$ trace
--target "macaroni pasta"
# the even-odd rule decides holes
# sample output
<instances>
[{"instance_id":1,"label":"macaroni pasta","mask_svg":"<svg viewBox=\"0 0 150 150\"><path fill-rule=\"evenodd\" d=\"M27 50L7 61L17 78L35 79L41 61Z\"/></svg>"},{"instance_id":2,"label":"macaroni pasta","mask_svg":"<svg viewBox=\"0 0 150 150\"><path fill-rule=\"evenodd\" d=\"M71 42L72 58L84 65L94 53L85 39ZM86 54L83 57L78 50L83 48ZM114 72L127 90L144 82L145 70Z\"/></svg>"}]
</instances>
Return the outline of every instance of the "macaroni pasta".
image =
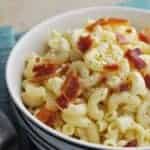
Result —
<instances>
[{"instance_id":1,"label":"macaroni pasta","mask_svg":"<svg viewBox=\"0 0 150 150\"><path fill-rule=\"evenodd\" d=\"M120 18L103 18L101 19L89 21L84 27L64 32L52 31L47 41L47 47L42 54L38 54L34 53L26 60L23 75L21 94L23 102L34 116L50 127L69 136L93 143L104 144L110 146L132 147L143 146L150 146L150 42L149 44L150 35L146 34L142 30L141 32L137 31L135 27L131 25L128 20Z\"/></svg>"}]
</instances>

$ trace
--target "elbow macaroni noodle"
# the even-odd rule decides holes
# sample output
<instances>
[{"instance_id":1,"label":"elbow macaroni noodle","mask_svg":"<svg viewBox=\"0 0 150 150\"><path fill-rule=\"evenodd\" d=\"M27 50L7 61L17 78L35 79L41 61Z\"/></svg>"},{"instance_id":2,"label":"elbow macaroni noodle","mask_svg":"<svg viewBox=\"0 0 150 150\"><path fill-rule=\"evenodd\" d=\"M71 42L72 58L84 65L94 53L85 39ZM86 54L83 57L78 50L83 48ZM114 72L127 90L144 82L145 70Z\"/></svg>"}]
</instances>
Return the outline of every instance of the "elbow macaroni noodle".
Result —
<instances>
[{"instance_id":1,"label":"elbow macaroni noodle","mask_svg":"<svg viewBox=\"0 0 150 150\"><path fill-rule=\"evenodd\" d=\"M141 101L139 97L128 92L121 92L123 93L116 94L112 94L110 98L109 99L108 105L108 109L110 112L113 111L117 110L119 107L119 106L124 105L128 105L126 106L133 108L131 109L135 109L140 105L140 101Z\"/></svg>"},{"instance_id":2,"label":"elbow macaroni noodle","mask_svg":"<svg viewBox=\"0 0 150 150\"><path fill-rule=\"evenodd\" d=\"M116 23L114 19L110 24L104 21L104 25L94 21L94 20L87 23L85 27L65 32L52 31L48 41L48 47L42 55L34 53L27 59L23 73L22 88L21 94L23 102L32 113L38 118L38 113L43 110L47 112L41 112L40 116L41 120L49 116L49 123L42 121L56 130L63 133L68 136L75 137L79 139L93 143L111 146L125 146L132 142L133 139L137 144L132 146L150 146L150 79L145 79L146 74L150 76L150 44L138 38L138 32L135 27L129 24ZM64 91L67 90L65 86L69 81L68 76L70 72L74 72L73 80L69 86L67 95ZM131 58L127 58L126 54L129 49L137 52L132 56L134 60L130 60ZM141 59L145 62L143 69L136 68ZM75 97L69 99L67 96L70 95ZM76 93L75 88L79 88L79 92ZM54 125L52 121L56 121ZM138 51L140 48L140 54Z\"/></svg>"},{"instance_id":3,"label":"elbow macaroni noodle","mask_svg":"<svg viewBox=\"0 0 150 150\"><path fill-rule=\"evenodd\" d=\"M100 109L99 111L98 104L106 99L108 93L108 89L106 88L100 88L102 89L97 89L93 92L89 98L87 107L89 116L93 119L97 120L102 117L103 113L102 109L101 111Z\"/></svg>"},{"instance_id":4,"label":"elbow macaroni noodle","mask_svg":"<svg viewBox=\"0 0 150 150\"><path fill-rule=\"evenodd\" d=\"M142 76L139 72L133 71L135 72L131 72L129 75L129 77L131 81L132 85L131 92L136 95L145 95L147 90L145 84L145 82Z\"/></svg>"}]
</instances>

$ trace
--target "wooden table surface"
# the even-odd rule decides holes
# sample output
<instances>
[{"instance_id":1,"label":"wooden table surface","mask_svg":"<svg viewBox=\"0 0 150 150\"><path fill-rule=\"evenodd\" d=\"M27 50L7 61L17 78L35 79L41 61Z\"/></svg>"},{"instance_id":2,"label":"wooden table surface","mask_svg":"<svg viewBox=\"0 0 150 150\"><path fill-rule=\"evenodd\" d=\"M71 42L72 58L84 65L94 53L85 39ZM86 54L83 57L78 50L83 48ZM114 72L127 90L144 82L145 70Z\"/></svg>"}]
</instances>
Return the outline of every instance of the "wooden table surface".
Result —
<instances>
[{"instance_id":1,"label":"wooden table surface","mask_svg":"<svg viewBox=\"0 0 150 150\"><path fill-rule=\"evenodd\" d=\"M65 11L77 8L92 6L103 5L110 5L115 4L121 1L125 1L123 0L0 0L0 25L7 25L5 24L11 25L17 29L18 31L22 31L27 29L45 19L49 17Z\"/></svg>"}]
</instances>

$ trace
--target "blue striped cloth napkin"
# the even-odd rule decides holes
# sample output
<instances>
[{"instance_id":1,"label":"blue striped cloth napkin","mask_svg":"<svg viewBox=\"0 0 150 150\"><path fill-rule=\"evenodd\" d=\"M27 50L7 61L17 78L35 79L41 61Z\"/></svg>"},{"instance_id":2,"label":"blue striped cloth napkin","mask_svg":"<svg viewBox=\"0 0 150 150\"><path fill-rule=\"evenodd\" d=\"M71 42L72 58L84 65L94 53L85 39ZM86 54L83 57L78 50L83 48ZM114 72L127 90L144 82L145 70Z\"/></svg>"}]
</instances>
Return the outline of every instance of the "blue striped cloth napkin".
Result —
<instances>
[{"instance_id":1,"label":"blue striped cloth napkin","mask_svg":"<svg viewBox=\"0 0 150 150\"><path fill-rule=\"evenodd\" d=\"M24 33L15 33L15 32L11 26L3 26L5 27L0 27L0 109L4 111L15 124L16 125L17 123L12 115L11 110L10 103L9 105L10 99L7 90L5 80L5 67L8 56L10 51L16 42ZM150 9L150 0L126 0L123 2L118 4L118 5L123 6L137 7L138 8ZM24 146L23 145L21 149L23 150L23 146L25 149L25 150L29 150L30 149L29 146L29 144L32 150L36 148L33 148L25 136L22 136L23 133L21 132L19 132L19 134L21 137L21 141L20 141Z\"/></svg>"}]
</instances>

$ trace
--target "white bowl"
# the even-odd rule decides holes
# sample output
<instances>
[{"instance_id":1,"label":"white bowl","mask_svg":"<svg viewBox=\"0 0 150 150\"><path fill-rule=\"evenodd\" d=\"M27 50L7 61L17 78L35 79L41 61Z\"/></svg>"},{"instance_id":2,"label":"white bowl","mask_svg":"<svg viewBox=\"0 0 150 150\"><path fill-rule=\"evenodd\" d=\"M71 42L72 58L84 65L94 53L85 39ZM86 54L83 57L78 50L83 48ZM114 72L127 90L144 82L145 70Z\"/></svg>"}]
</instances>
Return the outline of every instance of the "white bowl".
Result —
<instances>
[{"instance_id":1,"label":"white bowl","mask_svg":"<svg viewBox=\"0 0 150 150\"><path fill-rule=\"evenodd\" d=\"M149 25L150 16L150 12L148 11L130 8L120 7L93 7L89 8L86 8L75 10L50 18L46 21L45 21L31 29L28 33L26 33L16 45L13 49L9 57L6 70L6 75L7 85L11 96L13 101L17 107L23 114L27 120L31 124L32 124L34 128L34 132L36 132L40 135L47 140L49 135L61 143L62 143L61 147L63 150L63 146L68 144L73 145L74 149L82 147L82 148L105 149L109 149L113 150L122 149L118 147L111 147L99 144L94 144L75 139L67 136L61 133L56 131L49 127L44 124L31 115L29 111L25 107L22 102L20 95L20 89L22 74L24 66L24 62L29 55L34 51L38 51L42 49L47 41L48 37L48 31L54 29L61 30L65 30L82 26L86 22L88 18L113 17L121 17L129 19L137 28L141 28ZM147 148L140 148L145 149Z\"/></svg>"},{"instance_id":2,"label":"white bowl","mask_svg":"<svg viewBox=\"0 0 150 150\"><path fill-rule=\"evenodd\" d=\"M53 143L53 145L48 143L44 140L42 139L44 138L40 138L42 137L38 135L34 130L36 128L35 126L33 130L33 128L27 121L27 119L16 107L14 103L11 103L12 109L15 116L17 120L20 124L21 128L26 132L23 133L27 133L26 134L36 147L38 147L39 150L55 150L59 149L56 147L59 147L54 145L57 143Z\"/></svg>"}]
</instances>

